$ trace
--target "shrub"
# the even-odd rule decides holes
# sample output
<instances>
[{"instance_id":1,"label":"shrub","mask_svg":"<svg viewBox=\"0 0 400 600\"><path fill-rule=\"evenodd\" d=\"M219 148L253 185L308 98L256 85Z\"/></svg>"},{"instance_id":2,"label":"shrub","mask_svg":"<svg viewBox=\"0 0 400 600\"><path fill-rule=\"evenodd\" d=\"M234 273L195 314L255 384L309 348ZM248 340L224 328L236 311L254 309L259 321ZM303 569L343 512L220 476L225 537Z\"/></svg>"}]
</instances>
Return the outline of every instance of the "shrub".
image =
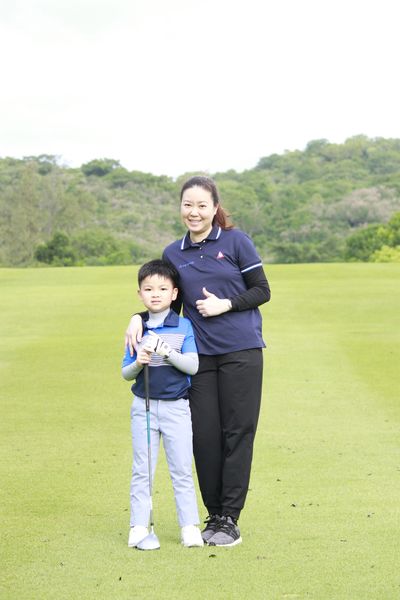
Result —
<instances>
[{"instance_id":1,"label":"shrub","mask_svg":"<svg viewBox=\"0 0 400 600\"><path fill-rule=\"evenodd\" d=\"M370 260L372 262L400 262L400 246L392 247L384 245L378 250L377 250L371 255Z\"/></svg>"}]
</instances>

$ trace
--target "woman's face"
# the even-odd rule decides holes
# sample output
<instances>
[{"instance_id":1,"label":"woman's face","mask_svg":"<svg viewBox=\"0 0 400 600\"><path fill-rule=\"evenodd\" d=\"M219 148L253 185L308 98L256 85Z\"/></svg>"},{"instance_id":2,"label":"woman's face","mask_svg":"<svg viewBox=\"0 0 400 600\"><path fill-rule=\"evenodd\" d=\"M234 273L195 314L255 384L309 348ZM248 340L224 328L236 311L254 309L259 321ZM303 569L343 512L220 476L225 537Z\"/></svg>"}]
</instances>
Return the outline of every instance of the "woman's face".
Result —
<instances>
[{"instance_id":1,"label":"woman's face","mask_svg":"<svg viewBox=\"0 0 400 600\"><path fill-rule=\"evenodd\" d=\"M212 222L217 209L214 205L211 193L198 185L185 190L182 197L181 206L181 215L183 223L189 230L191 240L197 242L201 241L206 238L212 228Z\"/></svg>"}]
</instances>

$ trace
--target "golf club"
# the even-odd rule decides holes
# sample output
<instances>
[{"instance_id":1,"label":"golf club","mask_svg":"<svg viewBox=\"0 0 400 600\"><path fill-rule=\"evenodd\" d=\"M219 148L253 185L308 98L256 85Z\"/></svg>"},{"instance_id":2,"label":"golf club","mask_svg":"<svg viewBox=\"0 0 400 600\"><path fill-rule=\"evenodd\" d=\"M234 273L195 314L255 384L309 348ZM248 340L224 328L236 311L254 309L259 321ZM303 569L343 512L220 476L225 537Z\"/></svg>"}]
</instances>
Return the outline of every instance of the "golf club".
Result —
<instances>
[{"instance_id":1,"label":"golf club","mask_svg":"<svg viewBox=\"0 0 400 600\"><path fill-rule=\"evenodd\" d=\"M150 511L150 533L136 545L136 548L140 550L154 550L160 548L160 544L157 536L154 532L153 510L152 493L152 472L151 449L150 426L150 404L149 381L149 368L148 364L144 364L144 379L145 393L146 411L147 433L148 463L149 489Z\"/></svg>"}]
</instances>

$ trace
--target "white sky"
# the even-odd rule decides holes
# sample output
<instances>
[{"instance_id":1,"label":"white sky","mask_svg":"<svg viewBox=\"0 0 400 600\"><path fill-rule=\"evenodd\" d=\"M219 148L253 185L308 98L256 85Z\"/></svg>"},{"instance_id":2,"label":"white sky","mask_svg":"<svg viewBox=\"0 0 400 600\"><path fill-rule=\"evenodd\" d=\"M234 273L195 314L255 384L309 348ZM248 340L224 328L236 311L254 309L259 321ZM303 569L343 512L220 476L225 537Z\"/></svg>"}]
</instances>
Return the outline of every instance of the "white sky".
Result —
<instances>
[{"instance_id":1,"label":"white sky","mask_svg":"<svg viewBox=\"0 0 400 600\"><path fill-rule=\"evenodd\" d=\"M287 150L303 149L309 140L324 138L339 143L356 134L400 138L399 29L398 0L0 0L0 157L45 154L59 155L63 163L76 167L95 158L113 158L129 169L176 177L188 171L224 171L231 168L241 171L255 166L261 157Z\"/></svg>"}]
</instances>

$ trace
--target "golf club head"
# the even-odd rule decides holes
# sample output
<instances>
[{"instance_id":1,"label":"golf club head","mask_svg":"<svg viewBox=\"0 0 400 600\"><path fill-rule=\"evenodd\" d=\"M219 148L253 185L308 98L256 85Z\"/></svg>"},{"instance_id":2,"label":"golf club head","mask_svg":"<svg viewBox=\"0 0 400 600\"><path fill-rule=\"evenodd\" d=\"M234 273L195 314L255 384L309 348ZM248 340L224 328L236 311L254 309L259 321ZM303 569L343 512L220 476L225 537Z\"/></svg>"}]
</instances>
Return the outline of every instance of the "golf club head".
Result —
<instances>
[{"instance_id":1,"label":"golf club head","mask_svg":"<svg viewBox=\"0 0 400 600\"><path fill-rule=\"evenodd\" d=\"M160 544L158 538L154 532L155 531L152 531L142 540L136 545L136 548L140 550L153 550L160 549Z\"/></svg>"}]
</instances>

